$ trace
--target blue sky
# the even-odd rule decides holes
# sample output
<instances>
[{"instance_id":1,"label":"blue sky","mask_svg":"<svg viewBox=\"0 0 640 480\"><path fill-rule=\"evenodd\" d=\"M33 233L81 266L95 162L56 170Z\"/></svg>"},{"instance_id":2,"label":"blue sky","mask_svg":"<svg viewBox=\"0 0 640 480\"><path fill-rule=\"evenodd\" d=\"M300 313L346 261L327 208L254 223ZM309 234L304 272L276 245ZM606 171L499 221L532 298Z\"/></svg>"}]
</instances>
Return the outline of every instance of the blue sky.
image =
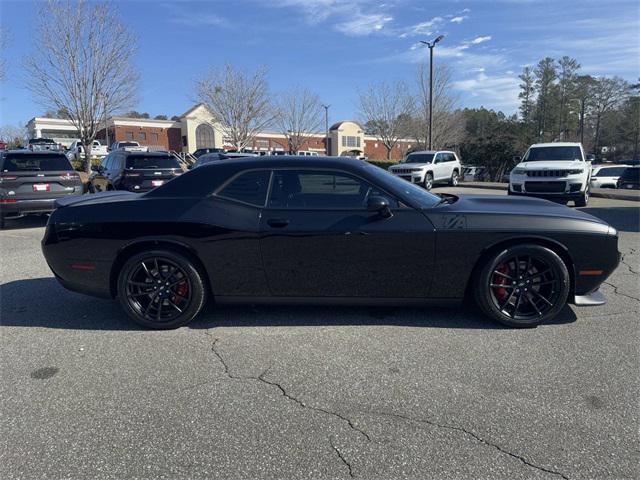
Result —
<instances>
[{"instance_id":1,"label":"blue sky","mask_svg":"<svg viewBox=\"0 0 640 480\"><path fill-rule=\"evenodd\" d=\"M554 0L463 0L437 1L415 0L291 0L147 1L115 1L124 20L139 36L139 48L136 62L141 74L140 95L136 110L169 115L181 114L193 104L193 81L210 67L228 62L251 69L264 64L269 68L270 89L276 93L298 84L317 92L323 101L330 104L330 121L357 117L356 107L358 91L372 82L402 80L413 88L417 64L427 58L429 50L419 47L418 41L444 34L445 38L436 49L436 62L448 63L453 70L453 91L461 107L486 107L513 113L517 110L518 76L524 65L532 64L545 56L559 57L567 55L577 58L583 67L582 72L594 75L618 75L632 82L640 76L640 2L633 0ZM0 125L22 123L44 111L25 89L21 61L36 46L32 37L36 16L35 2L0 0L0 19L3 30L8 30L9 43L4 54L8 70L0 91Z\"/></svg>"}]
</instances>

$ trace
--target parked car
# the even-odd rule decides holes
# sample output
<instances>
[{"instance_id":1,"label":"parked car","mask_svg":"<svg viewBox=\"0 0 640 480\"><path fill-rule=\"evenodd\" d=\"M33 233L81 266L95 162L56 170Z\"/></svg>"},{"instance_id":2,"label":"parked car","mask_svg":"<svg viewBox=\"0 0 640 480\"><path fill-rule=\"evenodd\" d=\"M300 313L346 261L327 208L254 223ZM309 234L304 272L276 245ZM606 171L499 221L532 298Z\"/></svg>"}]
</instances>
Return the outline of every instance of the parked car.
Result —
<instances>
[{"instance_id":1,"label":"parked car","mask_svg":"<svg viewBox=\"0 0 640 480\"><path fill-rule=\"evenodd\" d=\"M28 144L27 148L32 151L43 151L52 150L59 151L61 146L52 139L48 138L33 138L28 140Z\"/></svg>"},{"instance_id":2,"label":"parked car","mask_svg":"<svg viewBox=\"0 0 640 480\"><path fill-rule=\"evenodd\" d=\"M224 153L224 149L220 148L200 148L195 151L194 151L192 155L196 158L198 158L203 155L205 154L214 153Z\"/></svg>"},{"instance_id":3,"label":"parked car","mask_svg":"<svg viewBox=\"0 0 640 480\"><path fill-rule=\"evenodd\" d=\"M134 192L145 192L164 184L184 172L177 158L165 152L137 152L120 149L109 153L100 166L94 167L89 179L88 189L90 193L114 190L128 190Z\"/></svg>"},{"instance_id":4,"label":"parked car","mask_svg":"<svg viewBox=\"0 0 640 480\"><path fill-rule=\"evenodd\" d=\"M211 153L205 154L200 156L195 163L191 168L195 168L212 162L234 158L254 157L260 155L252 153L242 153L230 152L226 153L222 152L223 153Z\"/></svg>"},{"instance_id":5,"label":"parked car","mask_svg":"<svg viewBox=\"0 0 640 480\"><path fill-rule=\"evenodd\" d=\"M570 302L582 305L602 304L605 300L598 288L619 264L617 231L605 222L583 212L540 199L515 198L508 202L498 196L434 195L371 164L350 158L266 157L216 161L193 170L145 194L109 192L57 201L41 245L48 264L64 287L87 294L118 299L125 312L137 323L154 328L174 328L191 322L210 297L215 303L286 303L392 305L457 305L470 293L481 311L492 319L514 327L531 327L553 318Z\"/></svg>"},{"instance_id":6,"label":"parked car","mask_svg":"<svg viewBox=\"0 0 640 480\"><path fill-rule=\"evenodd\" d=\"M297 152L298 157L299 156L319 156L319 153L315 151L301 150Z\"/></svg>"},{"instance_id":7,"label":"parked car","mask_svg":"<svg viewBox=\"0 0 640 480\"><path fill-rule=\"evenodd\" d=\"M83 190L82 182L78 173L74 171L69 161L63 153L54 151L7 150L0 153L0 228L4 228L6 217L19 217L27 214L51 212L54 208L54 201L59 198L71 195L81 194Z\"/></svg>"},{"instance_id":8,"label":"parked car","mask_svg":"<svg viewBox=\"0 0 640 480\"><path fill-rule=\"evenodd\" d=\"M489 181L489 172L487 168L483 166L465 166L462 171L462 181Z\"/></svg>"},{"instance_id":9,"label":"parked car","mask_svg":"<svg viewBox=\"0 0 640 480\"><path fill-rule=\"evenodd\" d=\"M66 154L70 160L80 160L84 158L84 147L80 140L76 140L72 142ZM90 157L94 157L101 158L105 157L108 153L107 147L102 145L99 140L94 140L91 148Z\"/></svg>"},{"instance_id":10,"label":"parked car","mask_svg":"<svg viewBox=\"0 0 640 480\"><path fill-rule=\"evenodd\" d=\"M621 176L619 178L617 182L617 189L640 189L640 167L630 167L625 169Z\"/></svg>"},{"instance_id":11,"label":"parked car","mask_svg":"<svg viewBox=\"0 0 640 480\"><path fill-rule=\"evenodd\" d=\"M592 168L590 184L592 188L617 188L617 183L619 178L627 167L628 166L612 164L614 165L602 165Z\"/></svg>"},{"instance_id":12,"label":"parked car","mask_svg":"<svg viewBox=\"0 0 640 480\"><path fill-rule=\"evenodd\" d=\"M461 170L460 162L455 152L449 151L419 151L408 154L402 162L389 168L389 172L413 183L422 185L425 189L430 190L435 183L447 183L452 186L457 186Z\"/></svg>"},{"instance_id":13,"label":"parked car","mask_svg":"<svg viewBox=\"0 0 640 480\"><path fill-rule=\"evenodd\" d=\"M520 162L511 170L508 194L533 196L565 202L573 200L576 206L583 207L588 204L590 189L591 165L586 159L581 143L558 142L556 143L544 143L532 145L527 151Z\"/></svg>"},{"instance_id":14,"label":"parked car","mask_svg":"<svg viewBox=\"0 0 640 480\"><path fill-rule=\"evenodd\" d=\"M502 173L500 181L502 183L509 183L510 175L511 170L506 170Z\"/></svg>"},{"instance_id":15,"label":"parked car","mask_svg":"<svg viewBox=\"0 0 640 480\"><path fill-rule=\"evenodd\" d=\"M141 146L138 142L132 141L122 141L120 142L113 142L109 150L110 151L122 150L134 152L148 152L148 146Z\"/></svg>"}]
</instances>

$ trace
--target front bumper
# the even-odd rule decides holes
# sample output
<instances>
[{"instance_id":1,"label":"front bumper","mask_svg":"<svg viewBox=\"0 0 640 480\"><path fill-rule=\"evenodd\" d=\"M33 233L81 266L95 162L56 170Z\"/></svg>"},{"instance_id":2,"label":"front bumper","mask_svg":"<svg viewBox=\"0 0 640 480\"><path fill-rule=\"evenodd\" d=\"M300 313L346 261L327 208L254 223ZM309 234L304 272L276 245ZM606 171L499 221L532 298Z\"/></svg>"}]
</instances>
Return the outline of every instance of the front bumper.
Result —
<instances>
[{"instance_id":1,"label":"front bumper","mask_svg":"<svg viewBox=\"0 0 640 480\"><path fill-rule=\"evenodd\" d=\"M423 172L411 173L398 173L391 171L389 172L392 173L392 174L410 182L416 184L422 184L424 181L425 173Z\"/></svg>"},{"instance_id":2,"label":"front bumper","mask_svg":"<svg viewBox=\"0 0 640 480\"><path fill-rule=\"evenodd\" d=\"M606 297L598 290L585 295L575 295L573 303L577 306L597 306L602 305L606 303Z\"/></svg>"}]
</instances>

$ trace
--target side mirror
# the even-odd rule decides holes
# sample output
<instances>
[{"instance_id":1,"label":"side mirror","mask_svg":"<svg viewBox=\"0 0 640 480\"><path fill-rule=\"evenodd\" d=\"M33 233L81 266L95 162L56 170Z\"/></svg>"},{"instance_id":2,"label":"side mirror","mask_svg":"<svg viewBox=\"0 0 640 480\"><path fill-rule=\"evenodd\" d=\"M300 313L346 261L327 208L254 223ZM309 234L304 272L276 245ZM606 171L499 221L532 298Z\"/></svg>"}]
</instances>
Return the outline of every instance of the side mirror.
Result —
<instances>
[{"instance_id":1,"label":"side mirror","mask_svg":"<svg viewBox=\"0 0 640 480\"><path fill-rule=\"evenodd\" d=\"M367 211L371 212L375 212L379 214L384 218L388 218L392 215L391 211L389 207L389 202L386 198L379 196L373 196L368 198L367 205Z\"/></svg>"},{"instance_id":2,"label":"side mirror","mask_svg":"<svg viewBox=\"0 0 640 480\"><path fill-rule=\"evenodd\" d=\"M516 165L520 163L521 159L521 157L516 155L517 156L513 156L512 159L513 164Z\"/></svg>"}]
</instances>

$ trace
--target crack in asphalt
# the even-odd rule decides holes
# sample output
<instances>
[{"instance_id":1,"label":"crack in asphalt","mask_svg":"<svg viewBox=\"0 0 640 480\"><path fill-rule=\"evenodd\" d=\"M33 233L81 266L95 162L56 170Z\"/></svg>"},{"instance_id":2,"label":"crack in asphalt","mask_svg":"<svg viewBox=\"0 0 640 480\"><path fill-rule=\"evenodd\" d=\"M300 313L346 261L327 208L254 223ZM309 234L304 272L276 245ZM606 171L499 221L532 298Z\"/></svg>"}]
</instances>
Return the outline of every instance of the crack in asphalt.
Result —
<instances>
[{"instance_id":1,"label":"crack in asphalt","mask_svg":"<svg viewBox=\"0 0 640 480\"><path fill-rule=\"evenodd\" d=\"M629 271L633 274L640 275L640 272L636 271L630 264L626 262L625 258L627 254L622 254L620 259L620 263L621 263L627 267ZM631 255L635 254L635 250L631 249L630 253Z\"/></svg>"},{"instance_id":2,"label":"crack in asphalt","mask_svg":"<svg viewBox=\"0 0 640 480\"><path fill-rule=\"evenodd\" d=\"M614 290L614 294L617 295L623 296L633 300L638 301L640 302L640 298L629 295L625 293L619 291L619 287L609 282L606 281L602 283L613 288Z\"/></svg>"},{"instance_id":3,"label":"crack in asphalt","mask_svg":"<svg viewBox=\"0 0 640 480\"><path fill-rule=\"evenodd\" d=\"M440 428L461 432L470 437L485 445L493 448L504 454L516 459L530 467L540 471L556 475L566 480L570 479L561 472L537 465L531 462L522 456L509 451L499 445L486 440L475 433L462 427L454 425L443 424L427 419L419 419L399 414L382 412L368 412L374 415L384 416L417 423L421 423Z\"/></svg>"},{"instance_id":4,"label":"crack in asphalt","mask_svg":"<svg viewBox=\"0 0 640 480\"><path fill-rule=\"evenodd\" d=\"M349 476L352 478L355 478L351 464L345 458L342 453L336 445L334 444L332 436L329 437L329 442L331 446L338 456L339 458L345 465L348 469Z\"/></svg>"},{"instance_id":5,"label":"crack in asphalt","mask_svg":"<svg viewBox=\"0 0 640 480\"><path fill-rule=\"evenodd\" d=\"M269 367L257 377L253 376L240 376L232 374L227 363L216 347L220 339L214 337L211 349L223 367L225 375L230 379L243 380L254 380L277 388L284 397L303 408L308 409L335 417L346 423L350 428L366 438L367 442L372 442L368 433L358 427L348 418L338 413L322 408L309 405L303 401L293 396L278 382L264 378L269 371Z\"/></svg>"}]
</instances>

